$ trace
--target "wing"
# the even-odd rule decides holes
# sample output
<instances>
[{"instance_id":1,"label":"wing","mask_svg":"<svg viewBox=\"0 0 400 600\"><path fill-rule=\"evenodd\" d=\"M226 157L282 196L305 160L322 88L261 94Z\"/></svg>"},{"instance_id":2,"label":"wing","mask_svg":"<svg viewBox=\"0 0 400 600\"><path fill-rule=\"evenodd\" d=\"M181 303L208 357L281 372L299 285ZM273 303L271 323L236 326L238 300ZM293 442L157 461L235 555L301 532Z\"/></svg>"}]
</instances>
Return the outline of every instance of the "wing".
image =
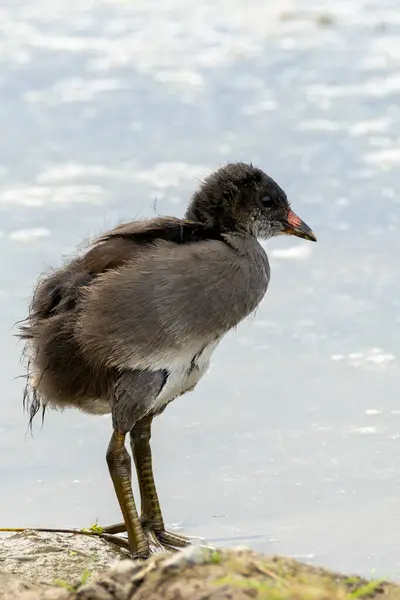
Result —
<instances>
[{"instance_id":1,"label":"wing","mask_svg":"<svg viewBox=\"0 0 400 600\"><path fill-rule=\"evenodd\" d=\"M225 241L210 240L180 245L160 240L137 259L98 277L96 281L85 290L76 332L82 348L89 360L116 367L147 368L162 365L166 354L172 357L183 348L196 348L217 338L236 325L256 308L267 289L269 278L269 265L265 252L255 239L248 236L225 235Z\"/></svg>"},{"instance_id":2,"label":"wing","mask_svg":"<svg viewBox=\"0 0 400 600\"><path fill-rule=\"evenodd\" d=\"M134 221L122 224L107 232L93 241L89 249L85 254L70 261L63 267L46 274L38 283L30 308L30 315L21 328L21 337L29 339L33 334L33 328L39 321L57 315L75 310L80 299L82 288L91 285L98 275L139 259L140 256L160 239L179 245L206 239L221 239L221 234L200 223L171 217L162 217L143 221Z\"/></svg>"}]
</instances>

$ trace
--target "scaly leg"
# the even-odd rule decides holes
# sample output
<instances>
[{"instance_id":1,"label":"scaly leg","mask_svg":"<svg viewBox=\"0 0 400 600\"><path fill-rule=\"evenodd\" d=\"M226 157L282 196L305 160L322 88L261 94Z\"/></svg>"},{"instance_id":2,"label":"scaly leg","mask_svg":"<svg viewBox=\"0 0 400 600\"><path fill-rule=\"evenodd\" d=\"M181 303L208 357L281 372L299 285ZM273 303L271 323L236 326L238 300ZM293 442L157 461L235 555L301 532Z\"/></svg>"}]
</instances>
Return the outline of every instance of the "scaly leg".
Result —
<instances>
[{"instance_id":1,"label":"scaly leg","mask_svg":"<svg viewBox=\"0 0 400 600\"><path fill-rule=\"evenodd\" d=\"M134 500L131 483L131 461L128 453L125 447L125 440L126 434L114 431L108 448L106 457L109 469L124 520L129 542L130 549L135 558L147 558L150 552L149 545L138 516Z\"/></svg>"},{"instance_id":2,"label":"scaly leg","mask_svg":"<svg viewBox=\"0 0 400 600\"><path fill-rule=\"evenodd\" d=\"M190 545L191 539L172 533L166 531L161 511L153 474L151 449L150 445L152 417L146 417L137 422L130 432L132 452L135 462L141 497L141 514L140 521L150 546L154 546L158 549L172 549L176 547L184 547ZM103 528L103 532L110 534L117 534L127 531L126 525L123 522Z\"/></svg>"},{"instance_id":3,"label":"scaly leg","mask_svg":"<svg viewBox=\"0 0 400 600\"><path fill-rule=\"evenodd\" d=\"M141 499L141 521L143 529L151 535L150 544L157 540L161 546L169 548L172 547L184 547L190 545L191 541L186 537L174 534L166 531L154 480L152 464L152 457L150 444L152 416L148 416L137 422L130 432L131 446L136 468L140 491Z\"/></svg>"}]
</instances>

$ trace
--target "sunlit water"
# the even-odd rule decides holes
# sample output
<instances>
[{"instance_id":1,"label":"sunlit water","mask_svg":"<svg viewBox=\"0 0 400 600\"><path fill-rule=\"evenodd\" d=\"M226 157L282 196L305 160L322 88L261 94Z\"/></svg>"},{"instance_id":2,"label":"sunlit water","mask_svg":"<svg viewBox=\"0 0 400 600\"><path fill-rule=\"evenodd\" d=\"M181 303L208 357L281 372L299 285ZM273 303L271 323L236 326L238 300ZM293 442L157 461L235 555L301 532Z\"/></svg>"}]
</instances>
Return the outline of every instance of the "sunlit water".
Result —
<instances>
[{"instance_id":1,"label":"sunlit water","mask_svg":"<svg viewBox=\"0 0 400 600\"><path fill-rule=\"evenodd\" d=\"M0 425L0 526L87 526L97 517L102 525L119 520L119 512L104 459L111 429L109 418L90 417L74 412L48 414L42 430L37 418L34 440L26 434L27 418L22 412L23 369L13 323L24 317L36 277L49 264L57 264L85 239L122 220L159 213L183 214L188 197L204 174L228 160L252 161L270 173L287 191L295 211L311 225L319 239L318 244L281 238L268 243L272 272L271 288L256 314L225 339L215 354L211 371L193 393L176 401L154 425L153 441L156 477L167 523L222 544L246 544L268 553L284 553L338 569L400 578L400 546L399 263L400 14L397 0L338 0L328 3L213 0L209 2L72 0L22 2L3 0L0 7L0 202L0 331L2 415Z\"/></svg>"}]
</instances>

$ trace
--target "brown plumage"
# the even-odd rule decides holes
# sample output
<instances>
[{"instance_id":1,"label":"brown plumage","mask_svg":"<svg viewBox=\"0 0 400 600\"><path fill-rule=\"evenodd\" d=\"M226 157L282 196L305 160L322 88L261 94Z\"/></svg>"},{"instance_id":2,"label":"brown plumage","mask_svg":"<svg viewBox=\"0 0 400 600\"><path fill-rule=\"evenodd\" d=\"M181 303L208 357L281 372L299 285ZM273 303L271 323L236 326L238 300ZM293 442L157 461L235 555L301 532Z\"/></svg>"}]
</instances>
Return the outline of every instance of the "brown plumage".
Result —
<instances>
[{"instance_id":1,"label":"brown plumage","mask_svg":"<svg viewBox=\"0 0 400 600\"><path fill-rule=\"evenodd\" d=\"M29 409L31 422L38 411L48 403L54 407L74 406L84 411L102 413L111 411L93 401L108 394L110 382L115 379L115 369L111 366L99 364L97 356L83 351L76 336L77 320L81 313L81 301L86 287L94 284L100 275L110 271L120 272L119 268L129 263L134 264L155 245L163 241L177 245L221 238L221 233L200 223L169 217L164 217L141 221L129 222L118 226L94 240L86 254L73 260L63 267L45 275L38 284L31 303L29 316L20 329L20 337L28 342L24 352L29 355L28 378L25 390L25 404Z\"/></svg>"},{"instance_id":2,"label":"brown plumage","mask_svg":"<svg viewBox=\"0 0 400 600\"><path fill-rule=\"evenodd\" d=\"M91 413L112 413L114 433L107 454L107 461L124 518L131 550L136 556L147 556L152 545L168 547L185 544L184 540L165 531L152 476L149 439L151 419L162 411L170 401L194 387L207 369L212 352L224 334L255 310L267 290L270 272L267 256L255 238L287 233L315 241L315 236L305 223L292 212L284 192L271 178L251 165L238 163L229 165L212 174L194 195L184 218L163 217L123 224L97 238L87 251L41 279L34 294L28 318L21 328L21 337L25 340L28 359L28 380L25 398L30 407L31 420L41 406L63 407L72 406ZM130 486L130 461L124 445L125 435L129 432L141 491L142 517L139 523Z\"/></svg>"}]
</instances>

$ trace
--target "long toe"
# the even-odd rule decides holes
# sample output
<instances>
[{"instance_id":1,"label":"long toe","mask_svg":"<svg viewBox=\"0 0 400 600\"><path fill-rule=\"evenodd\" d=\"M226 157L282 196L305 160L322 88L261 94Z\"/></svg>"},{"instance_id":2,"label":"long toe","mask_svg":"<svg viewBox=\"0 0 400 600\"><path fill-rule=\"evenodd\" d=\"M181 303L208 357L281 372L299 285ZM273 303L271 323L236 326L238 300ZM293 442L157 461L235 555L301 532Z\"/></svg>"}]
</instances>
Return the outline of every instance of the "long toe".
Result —
<instances>
[{"instance_id":1,"label":"long toe","mask_svg":"<svg viewBox=\"0 0 400 600\"><path fill-rule=\"evenodd\" d=\"M103 527L102 530L104 533L115 534L124 533L127 531L126 524L122 522L122 523L115 524Z\"/></svg>"},{"instance_id":2,"label":"long toe","mask_svg":"<svg viewBox=\"0 0 400 600\"><path fill-rule=\"evenodd\" d=\"M190 546L193 542L195 538L192 539L190 538L166 531L162 531L156 533L158 541L165 545L180 548Z\"/></svg>"},{"instance_id":3,"label":"long toe","mask_svg":"<svg viewBox=\"0 0 400 600\"><path fill-rule=\"evenodd\" d=\"M149 545L150 553L153 554L164 552L177 552L178 550L177 548L166 543L165 543L159 539L159 535L153 530L146 530L145 533Z\"/></svg>"},{"instance_id":4,"label":"long toe","mask_svg":"<svg viewBox=\"0 0 400 600\"><path fill-rule=\"evenodd\" d=\"M156 533L158 540L165 546L172 547L177 549L187 547L191 545L195 545L201 548L207 549L211 551L215 551L217 549L216 546L209 545L203 543L204 539L197 537L189 537L183 536L173 533L166 531Z\"/></svg>"},{"instance_id":5,"label":"long toe","mask_svg":"<svg viewBox=\"0 0 400 600\"><path fill-rule=\"evenodd\" d=\"M104 532L100 534L100 537L106 541L130 552L132 558L139 560L144 560L148 558L153 552L149 546L150 542L153 543L153 538L149 538L146 533L145 536L148 543L148 548L147 552L142 550L141 552L132 552L132 550L128 538L112 533L104 533ZM160 545L158 541L156 539L156 544Z\"/></svg>"}]
</instances>

